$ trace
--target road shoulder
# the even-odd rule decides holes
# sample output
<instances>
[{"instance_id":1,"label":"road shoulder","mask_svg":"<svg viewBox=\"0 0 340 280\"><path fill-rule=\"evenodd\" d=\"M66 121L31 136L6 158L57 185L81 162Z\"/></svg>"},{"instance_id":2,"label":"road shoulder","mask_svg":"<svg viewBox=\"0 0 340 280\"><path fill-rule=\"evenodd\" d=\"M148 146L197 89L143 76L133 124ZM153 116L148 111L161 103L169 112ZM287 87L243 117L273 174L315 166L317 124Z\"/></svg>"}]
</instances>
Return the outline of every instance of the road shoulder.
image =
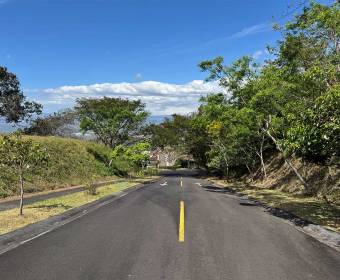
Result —
<instances>
[{"instance_id":1,"label":"road shoulder","mask_svg":"<svg viewBox=\"0 0 340 280\"><path fill-rule=\"evenodd\" d=\"M297 230L301 231L310 236L316 239L320 242L327 245L332 248L339 252L340 252L340 233L326 228L322 226L300 217L289 211L276 207L274 207L267 203L262 200L253 197L241 191L237 188L233 188L220 183L219 181L209 178L207 181L212 183L214 185L211 187L215 187L230 195L234 195L242 198L242 203L250 205L255 205L263 208L267 213L293 225Z\"/></svg>"},{"instance_id":2,"label":"road shoulder","mask_svg":"<svg viewBox=\"0 0 340 280\"><path fill-rule=\"evenodd\" d=\"M84 216L108 204L120 199L128 194L132 192L143 188L147 186L147 184L153 183L158 181L162 178L159 178L141 183L130 187L121 191L105 197L99 199L75 208L68 210L63 213L43 220L26 226L2 235L0 235L0 255L32 240L48 233L58 228Z\"/></svg>"}]
</instances>

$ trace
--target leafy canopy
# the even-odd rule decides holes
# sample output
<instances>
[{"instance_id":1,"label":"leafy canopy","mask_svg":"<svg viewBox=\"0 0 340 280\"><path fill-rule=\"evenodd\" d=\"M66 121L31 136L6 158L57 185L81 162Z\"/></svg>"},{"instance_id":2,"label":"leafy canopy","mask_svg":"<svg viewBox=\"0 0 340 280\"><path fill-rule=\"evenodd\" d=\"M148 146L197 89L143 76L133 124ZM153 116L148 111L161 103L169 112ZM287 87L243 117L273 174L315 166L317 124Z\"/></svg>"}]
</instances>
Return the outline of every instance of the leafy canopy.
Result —
<instances>
[{"instance_id":1,"label":"leafy canopy","mask_svg":"<svg viewBox=\"0 0 340 280\"><path fill-rule=\"evenodd\" d=\"M99 140L109 147L113 148L118 145L126 143L129 141L140 132L145 121L149 114L145 110L145 105L139 100L128 100L126 99L105 97L101 99L78 99L76 109L79 115L80 121L80 127L83 132L93 132Z\"/></svg>"},{"instance_id":2,"label":"leafy canopy","mask_svg":"<svg viewBox=\"0 0 340 280\"><path fill-rule=\"evenodd\" d=\"M116 146L112 152L112 159L121 159L125 160L131 164L132 166L139 167L143 167L146 165L150 158L150 152L151 146L149 143L145 142L140 142L133 145L129 146L120 145Z\"/></svg>"},{"instance_id":3,"label":"leafy canopy","mask_svg":"<svg viewBox=\"0 0 340 280\"><path fill-rule=\"evenodd\" d=\"M8 72L7 68L0 66L0 117L4 117L7 122L12 122L16 123L30 117L34 114L41 114L42 110L42 105L32 102L27 101L25 97L20 89L20 84L15 74Z\"/></svg>"}]
</instances>

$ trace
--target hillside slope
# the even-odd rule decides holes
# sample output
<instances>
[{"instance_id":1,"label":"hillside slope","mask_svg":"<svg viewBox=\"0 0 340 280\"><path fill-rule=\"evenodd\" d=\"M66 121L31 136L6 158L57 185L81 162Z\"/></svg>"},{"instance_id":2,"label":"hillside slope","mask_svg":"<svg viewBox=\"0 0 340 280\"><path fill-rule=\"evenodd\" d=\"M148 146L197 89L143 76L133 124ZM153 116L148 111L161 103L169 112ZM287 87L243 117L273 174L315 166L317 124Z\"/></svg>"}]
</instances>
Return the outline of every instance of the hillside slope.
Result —
<instances>
[{"instance_id":1,"label":"hillside slope","mask_svg":"<svg viewBox=\"0 0 340 280\"><path fill-rule=\"evenodd\" d=\"M259 174L255 174L251 181L256 184L257 188L275 189L292 194L306 196L312 196L324 199L331 203L340 204L340 169L337 164L319 165L308 162L304 162L300 159L296 159L292 160L293 165L295 166L305 179L308 185L308 188L304 187L291 169L284 162L284 160L281 155L276 154L266 161L266 167L268 174L267 178L263 180L259 179Z\"/></svg>"},{"instance_id":2,"label":"hillside slope","mask_svg":"<svg viewBox=\"0 0 340 280\"><path fill-rule=\"evenodd\" d=\"M212 178L213 181L229 189L233 189L244 194L273 207L285 210L299 217L314 223L318 224L335 231L340 232L340 170L338 164L326 165L319 165L311 163L303 162L299 159L294 159L292 163L304 177L308 184L308 188L305 188L291 170L285 163L281 155L275 154L266 161L267 176L266 180L261 178L260 171L250 176L248 175L238 179L229 178L227 179L220 179Z\"/></svg>"},{"instance_id":3,"label":"hillside slope","mask_svg":"<svg viewBox=\"0 0 340 280\"><path fill-rule=\"evenodd\" d=\"M87 141L72 139L68 139L56 137L48 137L26 136L41 144L46 148L50 156L48 163L44 166L36 170L31 174L27 174L27 181L26 192L33 192L80 184L111 175L110 171L106 164L110 149L102 145ZM18 193L17 182L17 178L6 168L0 166L0 197L10 196Z\"/></svg>"}]
</instances>

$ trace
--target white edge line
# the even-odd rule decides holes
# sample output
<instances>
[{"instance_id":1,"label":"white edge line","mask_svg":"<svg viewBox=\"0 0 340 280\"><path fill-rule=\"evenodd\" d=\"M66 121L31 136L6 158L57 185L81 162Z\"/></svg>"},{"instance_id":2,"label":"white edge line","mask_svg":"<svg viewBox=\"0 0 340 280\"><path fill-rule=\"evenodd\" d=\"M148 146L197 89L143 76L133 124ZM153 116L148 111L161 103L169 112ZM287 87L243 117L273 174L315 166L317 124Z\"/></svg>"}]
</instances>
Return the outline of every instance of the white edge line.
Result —
<instances>
[{"instance_id":1,"label":"white edge line","mask_svg":"<svg viewBox=\"0 0 340 280\"><path fill-rule=\"evenodd\" d=\"M8 248L1 251L0 252L0 256L5 253L15 249L22 245L40 237L49 233L59 228L84 216L102 207L131 193L141 188L136 188L126 193L127 192L125 192L118 196L113 197L112 200L107 201L102 203L95 206L91 209L82 211L82 214L78 215L75 216L63 222L59 223L57 222L54 227L36 235L30 238L8 247ZM142 185L141 187L142 187L146 185Z\"/></svg>"}]
</instances>

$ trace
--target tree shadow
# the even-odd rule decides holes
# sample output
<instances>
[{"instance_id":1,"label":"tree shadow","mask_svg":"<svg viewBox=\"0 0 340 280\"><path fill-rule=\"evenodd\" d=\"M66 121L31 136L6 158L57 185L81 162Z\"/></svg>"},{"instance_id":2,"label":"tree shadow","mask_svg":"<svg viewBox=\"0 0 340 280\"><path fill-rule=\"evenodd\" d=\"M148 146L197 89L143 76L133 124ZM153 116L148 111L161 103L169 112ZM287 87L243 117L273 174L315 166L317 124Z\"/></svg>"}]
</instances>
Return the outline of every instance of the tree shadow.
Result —
<instances>
[{"instance_id":1,"label":"tree shadow","mask_svg":"<svg viewBox=\"0 0 340 280\"><path fill-rule=\"evenodd\" d=\"M322 201L317 201L315 202L285 202L280 205L284 210L276 208L266 208L267 211L275 216L289 220L298 226L302 227L311 224L316 224L338 228L340 227L340 210Z\"/></svg>"},{"instance_id":2,"label":"tree shadow","mask_svg":"<svg viewBox=\"0 0 340 280\"><path fill-rule=\"evenodd\" d=\"M265 210L265 211L274 216L290 221L296 226L303 227L312 224L316 224L324 226L330 226L336 228L340 228L340 209L334 205L331 205L322 200L302 200L306 197L302 195L292 195L291 193L289 198L282 193L268 192L268 189L262 191L258 190L255 195L260 197L258 198L251 198L247 197L244 201L242 199L245 195L237 191L238 186L234 187L237 189L232 189L234 186L221 188L212 185L202 186L205 191L223 194L230 194L241 197L240 205L247 206L262 206ZM269 205L276 205L274 207ZM260 202L259 200L263 201L265 202Z\"/></svg>"},{"instance_id":3,"label":"tree shadow","mask_svg":"<svg viewBox=\"0 0 340 280\"><path fill-rule=\"evenodd\" d=\"M109 161L108 157L104 154L99 153L99 152L92 148L87 148L88 153L92 154L96 160L97 160L105 164L106 165L108 165Z\"/></svg>"},{"instance_id":4,"label":"tree shadow","mask_svg":"<svg viewBox=\"0 0 340 280\"><path fill-rule=\"evenodd\" d=\"M55 204L43 204L35 206L29 206L26 208L37 209L47 209L58 208L62 208L66 210L73 208L71 207L73 206L62 204L64 203L57 203Z\"/></svg>"},{"instance_id":5,"label":"tree shadow","mask_svg":"<svg viewBox=\"0 0 340 280\"><path fill-rule=\"evenodd\" d=\"M202 186L203 189L205 189L205 191L210 192L226 194L226 193L238 195L238 193L233 188L229 187L217 187L212 185L208 185L206 186Z\"/></svg>"},{"instance_id":6,"label":"tree shadow","mask_svg":"<svg viewBox=\"0 0 340 280\"><path fill-rule=\"evenodd\" d=\"M268 193L264 191L256 194L261 196L265 202L265 203L258 202L260 206L261 205L265 208L267 212L275 216L283 219L288 220L293 223L297 226L303 227L312 224L317 224L325 226L331 226L336 228L340 228L340 210L335 206L329 204L322 200L313 201L305 200L299 200L303 195L298 195L292 196L292 200L288 201L284 194L276 193ZM267 204L278 205L280 207L273 207Z\"/></svg>"}]
</instances>

